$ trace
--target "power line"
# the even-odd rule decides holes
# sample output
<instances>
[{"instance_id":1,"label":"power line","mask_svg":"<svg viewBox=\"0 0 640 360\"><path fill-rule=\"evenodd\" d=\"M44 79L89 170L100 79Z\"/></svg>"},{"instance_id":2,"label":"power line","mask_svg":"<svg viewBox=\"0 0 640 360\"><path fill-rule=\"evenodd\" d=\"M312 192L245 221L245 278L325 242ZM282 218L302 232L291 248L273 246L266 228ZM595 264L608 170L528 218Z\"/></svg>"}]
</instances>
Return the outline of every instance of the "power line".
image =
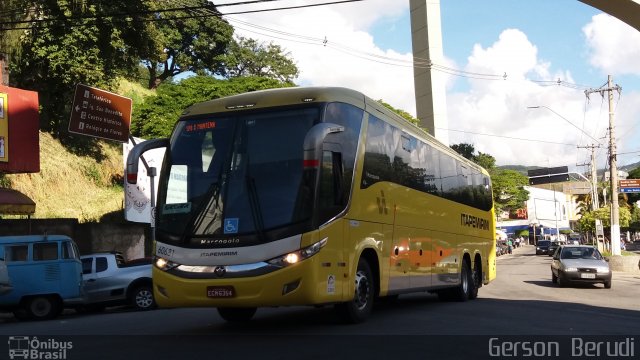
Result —
<instances>
[{"instance_id":1,"label":"power line","mask_svg":"<svg viewBox=\"0 0 640 360\"><path fill-rule=\"evenodd\" d=\"M552 144L556 145L569 146L575 147L577 145L575 144L563 143L544 140L531 139L527 138L521 138L501 135L482 133L453 129L436 127L436 129L457 132L470 134L475 135L503 138L514 140L523 141L542 143Z\"/></svg>"}]
</instances>

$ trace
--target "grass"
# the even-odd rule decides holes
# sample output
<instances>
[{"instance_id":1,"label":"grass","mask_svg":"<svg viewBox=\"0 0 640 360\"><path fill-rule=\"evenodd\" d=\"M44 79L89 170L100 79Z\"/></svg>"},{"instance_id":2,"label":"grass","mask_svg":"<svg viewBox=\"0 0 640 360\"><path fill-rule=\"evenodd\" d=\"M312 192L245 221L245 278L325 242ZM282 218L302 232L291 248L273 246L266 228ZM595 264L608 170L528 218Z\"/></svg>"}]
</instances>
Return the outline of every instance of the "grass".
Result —
<instances>
[{"instance_id":1,"label":"grass","mask_svg":"<svg viewBox=\"0 0 640 360\"><path fill-rule=\"evenodd\" d=\"M122 146L111 142L101 141L99 145L105 157L99 164L94 158L87 156L78 156L69 152L55 139L50 134L40 132L40 173L26 174L5 175L3 180L6 185L27 195L36 203L36 213L31 218L76 218L81 222L98 221L105 214L123 210L124 200L122 181L123 177L123 171ZM4 219L12 216L3 216Z\"/></svg>"},{"instance_id":2,"label":"grass","mask_svg":"<svg viewBox=\"0 0 640 360\"><path fill-rule=\"evenodd\" d=\"M100 152L103 156L99 162L91 156L77 155L69 151L48 133L39 132L40 156L40 172L31 174L0 175L0 187L12 188L25 194L36 202L36 213L31 218L76 218L81 222L99 221L105 214L111 214L110 218L123 217L116 212L122 212L124 207L124 193L123 186L124 166L122 156L122 144L111 141L99 141ZM115 92L132 99L134 104L142 103L145 98L156 93L136 83L121 79ZM18 216L0 215L4 218L18 218Z\"/></svg>"}]
</instances>

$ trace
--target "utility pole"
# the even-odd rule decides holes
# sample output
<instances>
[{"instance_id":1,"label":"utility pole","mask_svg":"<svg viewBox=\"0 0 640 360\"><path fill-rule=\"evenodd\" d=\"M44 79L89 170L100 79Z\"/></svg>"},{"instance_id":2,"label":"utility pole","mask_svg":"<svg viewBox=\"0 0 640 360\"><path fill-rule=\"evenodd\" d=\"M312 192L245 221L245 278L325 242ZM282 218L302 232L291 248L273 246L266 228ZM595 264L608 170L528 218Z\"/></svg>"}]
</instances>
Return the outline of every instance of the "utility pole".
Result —
<instances>
[{"instance_id":1,"label":"utility pole","mask_svg":"<svg viewBox=\"0 0 640 360\"><path fill-rule=\"evenodd\" d=\"M599 208L599 203L597 183L597 169L595 157L595 149L600 147L600 145L596 145L592 144L593 145L582 146L578 146L578 148L583 148L591 150L591 160L590 164L580 164L576 166L584 166L589 165L591 174L591 195L592 199L591 200L592 210L594 211Z\"/></svg>"},{"instance_id":2,"label":"utility pole","mask_svg":"<svg viewBox=\"0 0 640 360\"><path fill-rule=\"evenodd\" d=\"M605 92L607 93L609 106L609 160L610 170L611 216L610 239L612 255L621 255L620 242L619 204L618 203L618 178L616 160L616 147L614 131L613 90L620 92L622 88L617 85L613 86L612 76L609 74L606 88L584 90L588 98L589 93L599 92L603 97Z\"/></svg>"},{"instance_id":3,"label":"utility pole","mask_svg":"<svg viewBox=\"0 0 640 360\"><path fill-rule=\"evenodd\" d=\"M578 146L578 148L586 148L591 149L591 160L590 164L583 164L586 165L590 165L591 175L591 198L592 211L596 211L599 207L599 203L597 181L597 169L595 155L595 149L601 146L593 144L586 146ZM598 219L595 219L595 241L592 242L597 246L599 246L599 240L600 236L604 237L602 221Z\"/></svg>"}]
</instances>

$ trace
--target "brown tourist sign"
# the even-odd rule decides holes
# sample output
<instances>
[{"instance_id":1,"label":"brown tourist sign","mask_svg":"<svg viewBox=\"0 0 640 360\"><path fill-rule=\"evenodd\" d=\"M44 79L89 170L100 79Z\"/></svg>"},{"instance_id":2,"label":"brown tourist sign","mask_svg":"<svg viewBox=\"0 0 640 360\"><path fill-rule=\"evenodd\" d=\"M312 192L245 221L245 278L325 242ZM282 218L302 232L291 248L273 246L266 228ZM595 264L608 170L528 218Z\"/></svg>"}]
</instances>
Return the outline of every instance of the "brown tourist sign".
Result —
<instances>
[{"instance_id":1,"label":"brown tourist sign","mask_svg":"<svg viewBox=\"0 0 640 360\"><path fill-rule=\"evenodd\" d=\"M132 100L128 98L103 90L91 87L81 84L77 84L74 97L69 125L69 132L90 136L126 143L128 140L132 108Z\"/></svg>"}]
</instances>

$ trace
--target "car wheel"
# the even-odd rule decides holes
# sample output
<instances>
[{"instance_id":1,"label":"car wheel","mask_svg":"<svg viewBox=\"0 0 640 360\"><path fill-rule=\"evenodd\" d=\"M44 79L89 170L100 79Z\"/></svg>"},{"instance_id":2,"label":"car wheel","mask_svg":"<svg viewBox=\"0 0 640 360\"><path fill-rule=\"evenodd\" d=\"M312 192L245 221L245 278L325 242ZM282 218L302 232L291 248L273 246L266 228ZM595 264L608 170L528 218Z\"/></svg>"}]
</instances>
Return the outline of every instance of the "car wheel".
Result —
<instances>
[{"instance_id":1,"label":"car wheel","mask_svg":"<svg viewBox=\"0 0 640 360\"><path fill-rule=\"evenodd\" d=\"M558 281L558 277L552 272L551 277L552 279L552 283L556 284Z\"/></svg>"},{"instance_id":2,"label":"car wheel","mask_svg":"<svg viewBox=\"0 0 640 360\"><path fill-rule=\"evenodd\" d=\"M56 317L60 314L62 310L62 306L60 302L57 298L48 296L38 296L28 299L25 306L26 312L29 318L36 320L41 320L52 319Z\"/></svg>"},{"instance_id":3,"label":"car wheel","mask_svg":"<svg viewBox=\"0 0 640 360\"><path fill-rule=\"evenodd\" d=\"M557 283L559 287L566 287L567 285L567 281L562 278L562 274L560 273L558 273L557 279Z\"/></svg>"},{"instance_id":4,"label":"car wheel","mask_svg":"<svg viewBox=\"0 0 640 360\"><path fill-rule=\"evenodd\" d=\"M151 286L143 285L136 288L132 293L131 298L131 302L132 306L139 310L149 310L155 307L155 301L153 296L153 292Z\"/></svg>"},{"instance_id":5,"label":"car wheel","mask_svg":"<svg viewBox=\"0 0 640 360\"><path fill-rule=\"evenodd\" d=\"M240 308L231 308L219 307L217 309L219 314L222 318L228 322L246 322L252 319L258 309L256 307Z\"/></svg>"},{"instance_id":6,"label":"car wheel","mask_svg":"<svg viewBox=\"0 0 640 360\"><path fill-rule=\"evenodd\" d=\"M355 279L355 290L353 299L348 302L336 304L335 309L341 319L348 323L356 323L363 322L369 316L372 311L373 307L375 288L373 276L369 263L366 259L360 258L356 272Z\"/></svg>"},{"instance_id":7,"label":"car wheel","mask_svg":"<svg viewBox=\"0 0 640 360\"><path fill-rule=\"evenodd\" d=\"M612 285L612 283L610 279L609 281L605 281L604 283L604 287L607 289L610 289Z\"/></svg>"}]
</instances>

